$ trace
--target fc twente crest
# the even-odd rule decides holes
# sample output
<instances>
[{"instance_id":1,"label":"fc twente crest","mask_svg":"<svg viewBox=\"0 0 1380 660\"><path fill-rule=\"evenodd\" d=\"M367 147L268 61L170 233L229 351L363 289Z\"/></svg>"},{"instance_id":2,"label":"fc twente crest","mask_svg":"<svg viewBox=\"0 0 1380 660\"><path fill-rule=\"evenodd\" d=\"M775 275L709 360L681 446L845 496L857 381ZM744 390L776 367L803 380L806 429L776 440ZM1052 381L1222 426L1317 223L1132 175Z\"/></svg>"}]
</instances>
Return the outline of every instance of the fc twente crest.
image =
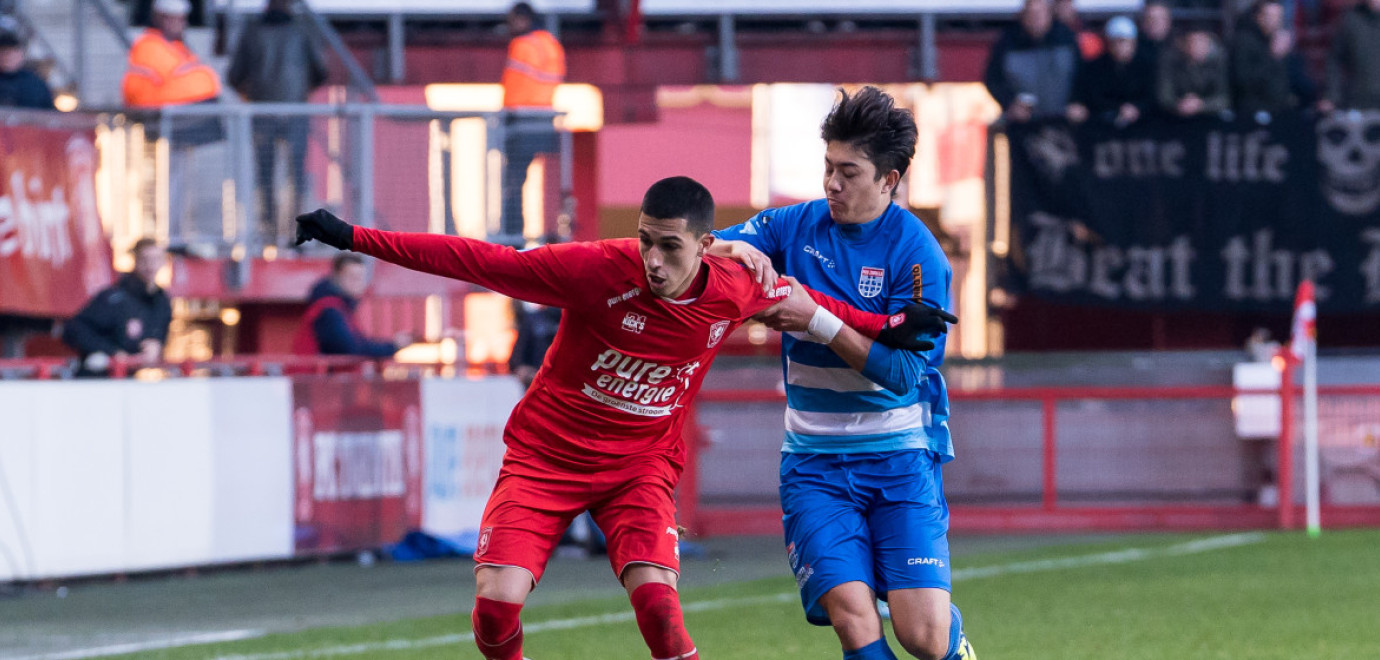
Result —
<instances>
[{"instance_id":1,"label":"fc twente crest","mask_svg":"<svg viewBox=\"0 0 1380 660\"><path fill-rule=\"evenodd\" d=\"M729 325L729 321L719 321L710 326L707 348L713 348L721 342Z\"/></svg>"},{"instance_id":2,"label":"fc twente crest","mask_svg":"<svg viewBox=\"0 0 1380 660\"><path fill-rule=\"evenodd\" d=\"M885 270L882 268L868 267L862 267L858 285L858 289L861 295L866 298L871 298L875 297L882 291L885 277Z\"/></svg>"}]
</instances>

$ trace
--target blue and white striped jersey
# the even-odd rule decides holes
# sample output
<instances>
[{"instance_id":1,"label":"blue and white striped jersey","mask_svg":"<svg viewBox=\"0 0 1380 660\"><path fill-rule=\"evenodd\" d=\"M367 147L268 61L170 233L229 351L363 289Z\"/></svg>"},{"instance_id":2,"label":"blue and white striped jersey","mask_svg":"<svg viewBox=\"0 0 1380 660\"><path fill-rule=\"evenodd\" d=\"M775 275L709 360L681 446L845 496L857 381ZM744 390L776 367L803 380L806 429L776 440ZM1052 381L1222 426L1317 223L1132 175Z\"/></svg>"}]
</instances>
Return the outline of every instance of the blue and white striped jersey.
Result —
<instances>
[{"instance_id":1,"label":"blue and white striped jersey","mask_svg":"<svg viewBox=\"0 0 1380 660\"><path fill-rule=\"evenodd\" d=\"M928 448L946 461L954 457L948 424L949 406L945 383L937 369L943 359L945 336L935 339L936 348L923 354L890 349L878 343L873 345L864 372L855 371L829 348L795 334L784 335L782 355L787 397L785 452L839 454ZM870 313L894 313L917 297L927 304L949 310L952 269L937 241L917 217L893 203L877 220L861 225L840 225L834 222L823 199L764 211L740 225L715 232L716 238L749 242L769 256L778 272L795 277L808 286Z\"/></svg>"}]
</instances>

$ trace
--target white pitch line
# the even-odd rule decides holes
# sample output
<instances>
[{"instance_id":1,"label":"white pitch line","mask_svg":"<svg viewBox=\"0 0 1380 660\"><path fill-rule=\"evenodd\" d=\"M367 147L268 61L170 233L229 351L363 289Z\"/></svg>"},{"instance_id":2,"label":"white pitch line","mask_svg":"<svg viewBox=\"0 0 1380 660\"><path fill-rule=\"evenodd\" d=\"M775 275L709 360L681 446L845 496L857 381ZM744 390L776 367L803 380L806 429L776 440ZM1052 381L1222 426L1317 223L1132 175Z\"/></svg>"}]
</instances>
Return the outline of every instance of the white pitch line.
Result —
<instances>
[{"instance_id":1,"label":"white pitch line","mask_svg":"<svg viewBox=\"0 0 1380 660\"><path fill-rule=\"evenodd\" d=\"M386 650L409 650L463 643L473 641L473 633L436 636L412 640L406 639L318 648L310 650L257 654L217 656L215 660L289 660L350 655ZM564 630L633 621L636 615L631 610L600 615L547 621L522 625L524 634L556 630ZM771 595L686 603L682 608L683 612L692 613L735 607L788 602L796 598L796 594L782 593Z\"/></svg>"},{"instance_id":2,"label":"white pitch line","mask_svg":"<svg viewBox=\"0 0 1380 660\"><path fill-rule=\"evenodd\" d=\"M232 630L184 635L161 639L112 645L46 654L15 657L13 660L75 660L133 653L144 651L174 648L213 643L237 641L264 636L264 631L256 630Z\"/></svg>"},{"instance_id":3,"label":"white pitch line","mask_svg":"<svg viewBox=\"0 0 1380 660\"><path fill-rule=\"evenodd\" d=\"M1259 543L1265 539L1265 535L1258 532L1251 532L1210 537L1160 548L1133 548L1094 554L1062 558L1021 562L974 568L953 570L952 575L953 581L984 578L1012 574L1038 572L1134 562L1161 557L1178 556Z\"/></svg>"},{"instance_id":4,"label":"white pitch line","mask_svg":"<svg viewBox=\"0 0 1380 660\"><path fill-rule=\"evenodd\" d=\"M1262 542L1267 537L1259 531L1210 537L1159 548L1135 548L1062 558L1019 562L956 570L951 574L954 582L1007 575L1073 569L1134 562L1163 557L1179 556L1242 546ZM464 643L474 640L472 633L435 636L418 639L401 639L282 652L217 656L216 660L292 660L354 655L379 651L402 651ZM636 617L630 610L615 613L538 622L522 626L525 634L590 627L632 621ZM691 613L754 605L791 602L799 597L793 592L761 596L690 602L683 605L683 612ZM81 650L60 655L36 656L19 660L75 660L156 648L167 648L233 640L229 639L209 639L198 641L174 641L150 642L142 648L109 652L110 647L94 650L106 652L83 655ZM233 631L225 634L254 633L241 639L263 635L257 631Z\"/></svg>"}]
</instances>

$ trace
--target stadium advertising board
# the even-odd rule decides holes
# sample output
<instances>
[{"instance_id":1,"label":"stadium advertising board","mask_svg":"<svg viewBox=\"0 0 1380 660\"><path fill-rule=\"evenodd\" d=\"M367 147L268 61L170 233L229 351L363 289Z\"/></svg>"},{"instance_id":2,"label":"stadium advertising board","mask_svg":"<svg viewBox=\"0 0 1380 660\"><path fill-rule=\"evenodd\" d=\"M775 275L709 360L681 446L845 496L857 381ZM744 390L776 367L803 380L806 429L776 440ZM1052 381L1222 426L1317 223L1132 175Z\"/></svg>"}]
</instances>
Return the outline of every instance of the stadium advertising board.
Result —
<instances>
[{"instance_id":1,"label":"stadium advertising board","mask_svg":"<svg viewBox=\"0 0 1380 660\"><path fill-rule=\"evenodd\" d=\"M293 380L293 436L295 548L298 555L337 552L379 547L400 541L406 532L420 527L422 514L422 446L420 393L417 381L356 380L327 377L303 377Z\"/></svg>"},{"instance_id":2,"label":"stadium advertising board","mask_svg":"<svg viewBox=\"0 0 1380 660\"><path fill-rule=\"evenodd\" d=\"M460 547L473 549L478 542L480 520L490 492L497 479L504 455L503 430L509 415L523 393L520 383L514 378L494 378L478 379L425 379L421 385L425 442L425 493L422 529L430 534L450 540Z\"/></svg>"},{"instance_id":3,"label":"stadium advertising board","mask_svg":"<svg viewBox=\"0 0 1380 660\"><path fill-rule=\"evenodd\" d=\"M1011 253L1006 263L1009 286L1021 291L1062 302L1158 310L1289 311L1300 279L1314 279L1320 309L1332 312L1380 312L1380 111L1337 113L1320 121L1301 116L1278 116L1264 126L1254 120L1185 122L1145 120L1124 128L1094 122L1075 129L1060 121L1009 127Z\"/></svg>"},{"instance_id":4,"label":"stadium advertising board","mask_svg":"<svg viewBox=\"0 0 1380 660\"><path fill-rule=\"evenodd\" d=\"M95 181L96 152L90 131L1 126L0 131L0 312L40 316L68 316L74 314L89 297L112 282L111 255L97 212Z\"/></svg>"}]
</instances>

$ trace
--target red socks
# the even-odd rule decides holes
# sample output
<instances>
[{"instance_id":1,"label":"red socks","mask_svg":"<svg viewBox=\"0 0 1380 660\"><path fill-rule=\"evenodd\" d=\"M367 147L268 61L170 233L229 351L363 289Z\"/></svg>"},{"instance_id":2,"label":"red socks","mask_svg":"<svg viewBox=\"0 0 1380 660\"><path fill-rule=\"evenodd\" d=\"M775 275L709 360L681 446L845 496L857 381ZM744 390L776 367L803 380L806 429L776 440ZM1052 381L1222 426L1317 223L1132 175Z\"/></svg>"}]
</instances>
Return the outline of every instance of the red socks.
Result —
<instances>
[{"instance_id":1,"label":"red socks","mask_svg":"<svg viewBox=\"0 0 1380 660\"><path fill-rule=\"evenodd\" d=\"M630 597L639 629L655 660L698 660L697 651L683 623L683 617L677 591L670 585L652 582L644 584L635 589Z\"/></svg>"},{"instance_id":2,"label":"red socks","mask_svg":"<svg viewBox=\"0 0 1380 660\"><path fill-rule=\"evenodd\" d=\"M498 601L477 597L472 614L472 623L475 642L485 660L522 660L522 645L523 637L519 614L522 608L521 604Z\"/></svg>"}]
</instances>

